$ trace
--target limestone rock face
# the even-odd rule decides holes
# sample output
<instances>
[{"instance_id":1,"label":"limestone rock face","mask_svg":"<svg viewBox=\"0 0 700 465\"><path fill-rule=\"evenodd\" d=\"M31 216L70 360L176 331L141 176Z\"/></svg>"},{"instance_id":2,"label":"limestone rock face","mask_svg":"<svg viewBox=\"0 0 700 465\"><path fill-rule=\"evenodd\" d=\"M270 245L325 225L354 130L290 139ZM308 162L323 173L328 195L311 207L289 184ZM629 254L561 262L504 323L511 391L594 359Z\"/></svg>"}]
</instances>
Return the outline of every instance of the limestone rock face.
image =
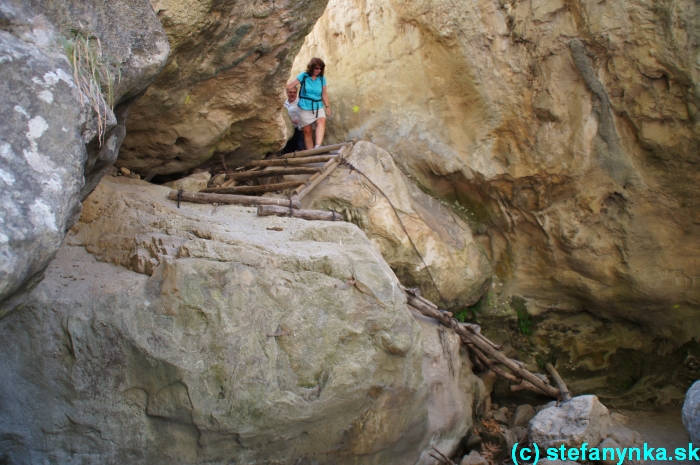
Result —
<instances>
[{"instance_id":1,"label":"limestone rock face","mask_svg":"<svg viewBox=\"0 0 700 465\"><path fill-rule=\"evenodd\" d=\"M688 391L683 405L682 416L683 423L688 434L691 440L695 445L700 444L700 381L696 381Z\"/></svg>"},{"instance_id":2,"label":"limestone rock face","mask_svg":"<svg viewBox=\"0 0 700 465\"><path fill-rule=\"evenodd\" d=\"M483 383L472 373L470 360L462 348L461 340L454 332L441 326L434 320L412 311L413 316L421 327L423 338L423 373L430 387L430 395L428 401L428 426L424 441L423 451L415 465L433 465L435 460L429 455L433 446L450 457L456 450L473 425L473 417L472 406L478 402L484 389Z\"/></svg>"},{"instance_id":3,"label":"limestone rock face","mask_svg":"<svg viewBox=\"0 0 700 465\"><path fill-rule=\"evenodd\" d=\"M530 440L544 450L551 447L559 447L562 443L568 448L578 447L585 442L590 447L596 447L607 434L607 428L610 422L610 416L606 407L594 395L586 395L573 398L570 402L564 403L559 406L551 406L540 411L529 423Z\"/></svg>"},{"instance_id":4,"label":"limestone rock face","mask_svg":"<svg viewBox=\"0 0 700 465\"><path fill-rule=\"evenodd\" d=\"M372 463L393 464L416 463L433 438L453 448L471 424L472 391L477 384L468 361L460 357L457 338L423 322L427 339L409 311L397 279L360 230L344 222L310 222L290 218L256 217L253 208L183 204L180 209L165 198L169 189L125 177L106 177L84 204L81 220L72 228L44 280L23 300L23 310L0 320L0 399L0 435L3 445L0 460L74 463L79 455L81 463L226 464L233 463L304 463L309 456L318 464Z\"/></svg>"},{"instance_id":5,"label":"limestone rock face","mask_svg":"<svg viewBox=\"0 0 700 465\"><path fill-rule=\"evenodd\" d=\"M208 183L211 178L211 174L207 172L199 172L178 180L166 183L163 185L176 190L181 190L189 192L197 192L207 187Z\"/></svg>"},{"instance_id":6,"label":"limestone rock face","mask_svg":"<svg viewBox=\"0 0 700 465\"><path fill-rule=\"evenodd\" d=\"M325 59L329 91L335 114L329 122L330 140L354 137L370 140L388 150L405 172L413 174L420 185L450 203L458 201L460 211L490 255L497 277L490 307L506 306L511 295L524 295L540 308L584 309L609 321L630 320L679 345L700 333L700 243L697 239L700 208L697 177L700 149L700 71L697 66L700 17L697 1L682 1L666 5L637 1L615 0L598 3L552 0L522 1L516 0L459 2L382 0L364 3L332 0L295 61L291 74L300 70L312 55Z\"/></svg>"},{"instance_id":7,"label":"limestone rock face","mask_svg":"<svg viewBox=\"0 0 700 465\"><path fill-rule=\"evenodd\" d=\"M303 208L330 209L340 212L362 229L406 286L419 286L427 298L451 307L460 307L474 304L481 296L490 282L491 268L481 245L473 239L469 226L449 208L421 191L414 182L401 172L388 152L368 142L358 142L346 158L357 170L341 166L303 200ZM425 261L416 253L411 240Z\"/></svg>"},{"instance_id":8,"label":"limestone rock face","mask_svg":"<svg viewBox=\"0 0 700 465\"><path fill-rule=\"evenodd\" d=\"M55 2L42 0L34 2L5 1L0 4L0 94L0 180L2 187L0 205L0 302L26 287L30 287L40 280L43 271L58 249L66 231L79 217L81 200L92 190L108 166L115 160L124 130L123 124L129 101L145 88L164 62L168 49L164 34L149 4L144 0L120 0L100 7L97 2L79 0ZM101 39L103 53L110 56L123 74L123 80L114 88L115 112L104 110L103 97L96 96L103 108L103 144L99 141L98 117L85 94L76 85L63 43L74 38L72 29L79 29L83 35ZM9 307L0 310L0 318L8 311Z\"/></svg>"},{"instance_id":9,"label":"limestone rock face","mask_svg":"<svg viewBox=\"0 0 700 465\"><path fill-rule=\"evenodd\" d=\"M122 0L106 2L94 0L29 0L28 4L43 18L47 19L56 29L59 35L53 39L60 48L65 39L73 39L77 32L84 37L91 37L93 41L99 40L99 52L112 75L113 86L112 95L114 110L106 109L104 135L100 139L96 121L98 117L92 109L87 110L81 131L87 150L88 157L84 167L85 182L81 190L81 201L87 197L117 158L126 131L125 126L126 118L131 105L153 81L164 66L170 50L167 37L148 0ZM83 96L80 101L86 105L90 100ZM104 95L109 93L103 83Z\"/></svg>"},{"instance_id":10,"label":"limestone rock face","mask_svg":"<svg viewBox=\"0 0 700 465\"><path fill-rule=\"evenodd\" d=\"M273 2L227 0L218 2L193 0L151 0L167 33L172 51L165 68L155 83L131 110L127 127L128 133L117 163L143 175L150 173L166 174L184 172L205 162L234 164L263 156L267 152L282 149L286 136L286 125L282 115L284 97L283 92L293 57L307 34L326 6L327 0L313 0Z\"/></svg>"}]
</instances>

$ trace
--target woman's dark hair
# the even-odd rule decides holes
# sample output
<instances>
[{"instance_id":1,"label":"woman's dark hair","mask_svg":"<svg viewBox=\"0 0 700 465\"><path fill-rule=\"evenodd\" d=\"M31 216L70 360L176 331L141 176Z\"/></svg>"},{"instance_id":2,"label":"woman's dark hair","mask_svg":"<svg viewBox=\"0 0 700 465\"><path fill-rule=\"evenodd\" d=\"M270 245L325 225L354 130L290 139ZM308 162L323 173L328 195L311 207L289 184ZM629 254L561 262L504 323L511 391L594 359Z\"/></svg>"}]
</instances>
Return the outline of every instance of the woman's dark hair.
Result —
<instances>
[{"instance_id":1,"label":"woman's dark hair","mask_svg":"<svg viewBox=\"0 0 700 465\"><path fill-rule=\"evenodd\" d=\"M325 64L322 59L315 57L310 60L310 61L307 67L306 71L309 76L313 76L313 71L316 66L320 66L321 67L321 71L320 76L324 75L325 68Z\"/></svg>"}]
</instances>

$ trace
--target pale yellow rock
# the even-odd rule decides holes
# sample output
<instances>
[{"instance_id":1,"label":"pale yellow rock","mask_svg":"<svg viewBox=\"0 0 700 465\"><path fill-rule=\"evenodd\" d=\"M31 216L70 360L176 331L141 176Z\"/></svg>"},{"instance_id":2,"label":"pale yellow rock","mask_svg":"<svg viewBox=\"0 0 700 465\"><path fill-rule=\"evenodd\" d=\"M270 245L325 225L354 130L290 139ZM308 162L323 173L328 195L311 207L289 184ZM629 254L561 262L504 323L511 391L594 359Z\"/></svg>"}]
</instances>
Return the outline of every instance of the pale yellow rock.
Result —
<instances>
[{"instance_id":1,"label":"pale yellow rock","mask_svg":"<svg viewBox=\"0 0 700 465\"><path fill-rule=\"evenodd\" d=\"M163 186L170 187L175 190L181 190L189 192L196 192L200 191L208 186L208 183L211 178L211 174L208 172L198 172L184 178L163 184L165 185Z\"/></svg>"},{"instance_id":2,"label":"pale yellow rock","mask_svg":"<svg viewBox=\"0 0 700 465\"><path fill-rule=\"evenodd\" d=\"M283 115L284 89L293 57L307 32L324 10L327 0L306 0L293 4L252 0L239 1L151 0L152 4L168 36L171 51L165 68L148 90L131 108L127 125L127 136L120 152L119 163L142 175L181 173L207 162L231 165L258 158L283 147L288 130Z\"/></svg>"},{"instance_id":3,"label":"pale yellow rock","mask_svg":"<svg viewBox=\"0 0 700 465\"><path fill-rule=\"evenodd\" d=\"M10 406L0 420L6 432L33 431L14 450L20 458L46 447L56 463L69 463L76 450L89 451L93 463L166 463L172 464L299 463L311 456L323 464L396 463L425 464L431 443L453 451L472 424L471 403L479 383L460 351L460 339L449 330L441 332L434 321L415 322L394 274L361 231L352 224L257 216L253 208L177 203L166 199L168 188L125 177L106 177L84 204L81 219L72 229L43 281L23 302L26 309L0 320L0 337L3 341L0 370L9 382L0 382L0 396Z\"/></svg>"},{"instance_id":4,"label":"pale yellow rock","mask_svg":"<svg viewBox=\"0 0 700 465\"><path fill-rule=\"evenodd\" d=\"M585 309L599 318L639 322L647 331L680 345L700 333L700 265L698 169L700 146L700 74L697 36L700 20L697 1L682 1L666 5L639 1L565 2L560 0L451 2L439 0L352 2L332 0L294 62L292 76L313 56L323 57L335 114L329 122L330 141L354 137L369 140L388 150L404 172L412 174L425 189L454 205L489 253L496 276L486 307L495 314L514 315L509 302L512 295L521 295L545 308Z\"/></svg>"},{"instance_id":5,"label":"pale yellow rock","mask_svg":"<svg viewBox=\"0 0 700 465\"><path fill-rule=\"evenodd\" d=\"M358 170L353 170L341 165L320 185L303 199L302 208L334 210L345 215L346 219L358 225L366 234L395 272L404 285L411 287L419 286L426 297L450 308L472 305L481 297L491 277L491 269L481 245L473 239L469 226L446 206L424 193L400 171L388 152L368 142L358 142L349 153L346 160Z\"/></svg>"}]
</instances>

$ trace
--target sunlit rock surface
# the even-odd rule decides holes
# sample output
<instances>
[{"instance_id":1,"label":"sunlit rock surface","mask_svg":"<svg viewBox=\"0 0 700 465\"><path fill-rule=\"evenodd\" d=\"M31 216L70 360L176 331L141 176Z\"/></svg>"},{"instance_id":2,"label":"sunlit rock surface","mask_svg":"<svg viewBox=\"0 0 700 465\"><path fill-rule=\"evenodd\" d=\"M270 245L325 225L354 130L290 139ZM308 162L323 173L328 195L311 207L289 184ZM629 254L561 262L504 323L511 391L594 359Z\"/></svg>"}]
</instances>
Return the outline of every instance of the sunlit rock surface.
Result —
<instances>
[{"instance_id":1,"label":"sunlit rock surface","mask_svg":"<svg viewBox=\"0 0 700 465\"><path fill-rule=\"evenodd\" d=\"M154 84L130 112L126 139L121 151L118 164L142 175L181 173L206 162L230 165L257 158L284 147L286 126L281 113L285 99L283 92L293 58L310 29L324 10L327 0L293 0L273 2L227 0L219 2L206 1L152 0L152 4L167 33L172 50L167 65Z\"/></svg>"},{"instance_id":2,"label":"sunlit rock surface","mask_svg":"<svg viewBox=\"0 0 700 465\"><path fill-rule=\"evenodd\" d=\"M401 172L388 152L368 142L358 142L347 156L348 165L340 166L321 184L303 199L302 207L337 211L361 228L406 286L420 287L429 299L451 308L473 305L482 295L490 283L491 269L482 246L474 240L469 225L449 208L421 191L414 182Z\"/></svg>"},{"instance_id":3,"label":"sunlit rock surface","mask_svg":"<svg viewBox=\"0 0 700 465\"><path fill-rule=\"evenodd\" d=\"M434 323L422 322L427 338L409 311L395 275L358 228L345 222L310 222L291 218L257 217L253 208L188 204L165 200L168 189L125 177L106 177L84 204L81 220L72 229L44 279L22 302L23 309L1 320L0 434L4 458L65 463L252 463L266 461L289 464L311 459L320 463L416 463L432 441L454 449L471 423L472 401L478 398L478 384L454 334L440 334Z\"/></svg>"},{"instance_id":4,"label":"sunlit rock surface","mask_svg":"<svg viewBox=\"0 0 700 465\"><path fill-rule=\"evenodd\" d=\"M662 4L639 1L565 2L555 0L447 2L386 0L361 3L332 0L295 61L292 74L302 69L312 55L324 58L334 114L329 123L330 140L357 137L373 142L389 151L399 166L425 189L455 207L487 251L495 271L492 288L476 309L482 317L495 316L511 319L520 349L531 347L533 369L536 357L559 359L563 370L579 369L577 376L598 379L589 386L618 386L615 397L634 386L650 394L672 381L675 385L663 398L679 398L698 373L684 368L684 353L699 354L691 340L700 333L700 204L698 175L700 147L700 69L697 64L700 17L697 1ZM574 314L593 318L606 336L605 349L596 350L597 338L578 338L575 327L554 324ZM552 320L541 340L527 340L546 319ZM666 373L648 369L636 356L643 346L645 358ZM562 349L549 350L548 337L566 340ZM636 332L635 341L614 339L614 333ZM629 362L618 374L608 368L623 365Z\"/></svg>"}]
</instances>

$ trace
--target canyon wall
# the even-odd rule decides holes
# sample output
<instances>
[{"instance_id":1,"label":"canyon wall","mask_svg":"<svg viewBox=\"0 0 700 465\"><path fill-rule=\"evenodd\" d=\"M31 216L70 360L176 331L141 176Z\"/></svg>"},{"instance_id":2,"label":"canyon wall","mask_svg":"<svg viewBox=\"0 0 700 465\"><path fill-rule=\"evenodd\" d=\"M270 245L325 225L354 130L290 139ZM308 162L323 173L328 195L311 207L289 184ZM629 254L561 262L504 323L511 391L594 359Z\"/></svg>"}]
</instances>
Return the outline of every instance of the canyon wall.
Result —
<instances>
[{"instance_id":1,"label":"canyon wall","mask_svg":"<svg viewBox=\"0 0 700 465\"><path fill-rule=\"evenodd\" d=\"M0 302L40 281L44 270L58 249L67 229L73 225L80 215L81 202L95 187L107 169L116 160L125 132L125 119L130 105L155 77L164 63L169 50L166 35L147 0L125 0L103 5L93 1L4 1L0 3L0 122L0 183L2 188L0 213ZM76 60L71 51L81 48L83 60ZM9 304L0 309L0 318L16 305ZM82 78L76 80L75 62ZM98 68L101 76L91 73ZM105 91L111 84L112 92Z\"/></svg>"},{"instance_id":2,"label":"canyon wall","mask_svg":"<svg viewBox=\"0 0 700 465\"><path fill-rule=\"evenodd\" d=\"M153 0L152 4L167 33L171 48L171 53L165 68L156 81L131 111L127 128L127 136L117 164L145 176L165 175L184 172L208 162L220 166L237 165L283 147L287 131L281 112L285 98L283 91L292 61L307 34L326 7L326 0L248 1L197 1Z\"/></svg>"},{"instance_id":3,"label":"canyon wall","mask_svg":"<svg viewBox=\"0 0 700 465\"><path fill-rule=\"evenodd\" d=\"M594 379L580 389L610 389L613 373L631 353L641 352L661 370L686 370L678 392L700 374L686 367L683 361L700 332L700 183L700 84L699 51L700 13L696 2L529 0L418 1L378 0L359 2L332 0L296 59L291 74L299 72L313 55L325 59L330 99L335 113L329 122L330 141L356 137L371 141L389 151L404 172L462 216L487 251L495 272L490 290L469 314L513 323L509 343L521 353L559 360L567 375ZM621 384L628 388L655 370L625 367L635 373ZM600 332L576 339L586 326L598 327ZM604 335L605 347L597 347L597 335ZM664 357L674 350L673 363Z\"/></svg>"}]
</instances>

